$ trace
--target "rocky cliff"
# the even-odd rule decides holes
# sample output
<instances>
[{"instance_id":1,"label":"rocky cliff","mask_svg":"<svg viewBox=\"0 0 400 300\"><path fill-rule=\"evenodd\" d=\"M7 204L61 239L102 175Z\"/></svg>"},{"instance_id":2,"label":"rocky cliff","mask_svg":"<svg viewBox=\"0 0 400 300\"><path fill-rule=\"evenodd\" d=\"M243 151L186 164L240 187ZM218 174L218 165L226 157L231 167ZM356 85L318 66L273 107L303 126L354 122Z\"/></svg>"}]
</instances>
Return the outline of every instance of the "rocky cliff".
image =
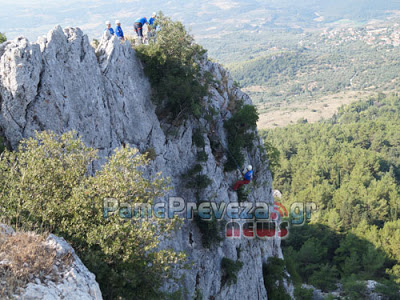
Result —
<instances>
[{"instance_id":1,"label":"rocky cliff","mask_svg":"<svg viewBox=\"0 0 400 300\"><path fill-rule=\"evenodd\" d=\"M44 299L49 300L66 299L73 300L77 299L88 300L92 299L97 300L101 300L102 298L99 286L95 279L95 276L86 268L73 249L64 239L51 234L45 237L32 233L27 233L21 232L15 233L12 228L0 223L0 264L2 270L8 270L4 273L0 273L1 282L0 299L21 299L25 300ZM12 245L9 247L1 247L3 244ZM28 281L24 278L27 273L29 277Z\"/></svg>"},{"instance_id":2,"label":"rocky cliff","mask_svg":"<svg viewBox=\"0 0 400 300\"><path fill-rule=\"evenodd\" d=\"M33 44L23 37L0 45L0 132L9 147L15 148L21 139L34 135L35 130L52 130L58 133L76 130L85 143L97 149L102 157L109 155L114 148L127 144L137 147L142 152L152 148L155 154L151 166L151 172L159 172L171 178L172 191L168 195L182 197L188 202L195 202L194 192L183 187L181 176L196 163L197 148L192 141L194 130L200 127L204 129L205 149L209 159L203 165L203 172L211 178L212 182L201 194L201 199L229 202L237 201L237 194L227 190L237 178L236 172L224 173L223 162L227 159L226 152L216 159L211 147L212 137L218 137L221 144L226 146L227 142L223 122L231 117L231 109L233 101L242 101L250 105L251 99L234 86L229 74L218 64L205 60L202 65L203 71L210 71L215 80L210 89L211 97L203 103L205 108L216 112L212 122L202 119L189 119L179 125L172 126L159 120L151 100L151 87L143 72L143 68L129 42L122 43L117 39L104 36L96 51L92 48L87 37L79 28L56 28ZM164 245L187 253L191 268L183 271L186 299L193 299L195 293L202 295L204 299L267 299L261 265L271 256L281 256L280 241L275 239L265 241L244 239L224 240L208 248L203 247L200 232L196 224L186 220L184 226L171 240L165 241ZM254 186L249 196L250 201L272 203L272 178L258 147L262 142L257 138L251 152L246 153L246 162L253 165L255 176ZM223 257L243 261L243 266L237 275L237 284L222 284L221 261ZM167 286L172 290L178 286Z\"/></svg>"}]
</instances>

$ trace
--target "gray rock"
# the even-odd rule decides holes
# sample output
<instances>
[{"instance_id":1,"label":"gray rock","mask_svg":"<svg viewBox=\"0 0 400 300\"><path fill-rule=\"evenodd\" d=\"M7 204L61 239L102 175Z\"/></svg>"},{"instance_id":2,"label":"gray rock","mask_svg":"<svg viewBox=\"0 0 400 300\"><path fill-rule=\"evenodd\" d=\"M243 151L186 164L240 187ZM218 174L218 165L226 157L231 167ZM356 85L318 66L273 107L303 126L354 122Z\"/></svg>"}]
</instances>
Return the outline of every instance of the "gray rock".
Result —
<instances>
[{"instance_id":1,"label":"gray rock","mask_svg":"<svg viewBox=\"0 0 400 300\"><path fill-rule=\"evenodd\" d=\"M73 248L62 238L50 234L45 243L51 248L55 249L57 253L57 258L61 258L68 253L72 256L70 265L64 265L61 272L56 266L53 266L53 276L45 276L46 282L43 282L32 274L29 274L30 283L24 288L18 288L18 295L14 295L16 299L45 299L49 300L68 299L79 299L98 300L102 299L101 292L98 284L95 279L95 276L84 266L82 262L76 254ZM15 233L12 228L0 223L1 235L11 235ZM5 261L0 261L0 265L3 264L7 265L11 262ZM53 280L57 278L63 278L63 281ZM23 267L29 267L25 263Z\"/></svg>"},{"instance_id":2,"label":"gray rock","mask_svg":"<svg viewBox=\"0 0 400 300\"><path fill-rule=\"evenodd\" d=\"M180 176L196 163L196 146L191 144L193 129L202 126L208 132L204 135L206 142L205 150L209 158L203 169L212 180L212 184L201 195L202 199L229 203L237 200L236 194L227 191L237 178L235 172L224 173L223 163L227 158L225 154L221 162L216 160L211 150L209 136L213 133L225 147L227 143L223 122L230 117L229 102L241 100L247 104L251 104L251 98L234 86L229 73L220 66L205 59L202 63L203 70L211 72L217 81L210 89L211 99L204 101L206 108L213 107L218 113L212 128L206 120L188 120L166 136L155 113L155 108L150 99L150 84L144 74L142 65L128 42L122 43L114 36L104 35L96 51L91 47L87 37L80 29L55 27L45 38L39 38L38 43L30 43L23 37L3 44L0 53L0 129L10 147L15 148L20 140L34 135L35 130L52 130L60 134L74 129L86 144L98 149L102 158L111 154L114 148L128 143L142 151L152 147L157 155L148 172L161 172L172 179L170 196L182 196L188 202L195 201L193 192L183 188ZM170 239L162 242L162 247L172 247L176 250L186 252L193 267L189 270L182 270L187 299L192 299L196 291L200 291L205 299L267 299L261 265L271 256L282 256L279 237L265 241L244 239L226 240L208 249L203 247L199 230L194 223L186 221L181 230ZM249 196L249 200L272 204L272 178L266 163L262 162L258 146L262 143L260 139L254 142L253 150L245 155L246 163L252 163L255 174L255 185ZM244 265L237 275L237 284L221 286L222 271L220 265L223 257L238 259L237 250L240 246L241 252L240 260ZM180 287L166 282L165 288L171 291Z\"/></svg>"},{"instance_id":3,"label":"gray rock","mask_svg":"<svg viewBox=\"0 0 400 300\"><path fill-rule=\"evenodd\" d=\"M33 282L29 283L25 289L17 298L20 299L45 299L49 300L66 299L77 299L98 300L102 299L101 292L98 284L95 279L95 277L83 264L79 257L75 253L74 249L62 238L50 234L46 241L49 246L57 251L57 259L67 254L71 254L72 256L71 264L68 266L64 266L63 270L59 272L58 268L54 267L57 272L56 276L64 279L59 281L54 282L51 276L46 277L47 281L43 284L37 277Z\"/></svg>"}]
</instances>

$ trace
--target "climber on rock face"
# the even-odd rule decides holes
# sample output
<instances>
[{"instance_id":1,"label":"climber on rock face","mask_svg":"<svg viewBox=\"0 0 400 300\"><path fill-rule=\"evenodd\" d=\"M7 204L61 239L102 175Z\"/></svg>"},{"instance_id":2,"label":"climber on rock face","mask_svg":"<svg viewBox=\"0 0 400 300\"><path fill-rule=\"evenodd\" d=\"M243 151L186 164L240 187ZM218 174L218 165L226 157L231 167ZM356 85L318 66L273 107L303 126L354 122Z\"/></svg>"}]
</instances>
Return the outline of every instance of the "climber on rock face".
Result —
<instances>
[{"instance_id":1,"label":"climber on rock face","mask_svg":"<svg viewBox=\"0 0 400 300\"><path fill-rule=\"evenodd\" d=\"M143 36L143 27L146 23L148 25L149 23L146 17L141 17L143 18L138 18L134 23L134 29L137 34L137 36L142 40L140 41L144 43L145 39ZM149 31L149 28L148 29Z\"/></svg>"},{"instance_id":2,"label":"climber on rock face","mask_svg":"<svg viewBox=\"0 0 400 300\"><path fill-rule=\"evenodd\" d=\"M244 169L242 173L243 177L243 180L240 180L236 182L233 188L234 191L237 191L242 185L249 184L253 176L252 166L250 165L248 165L247 168Z\"/></svg>"},{"instance_id":3,"label":"climber on rock face","mask_svg":"<svg viewBox=\"0 0 400 300\"><path fill-rule=\"evenodd\" d=\"M112 27L111 28L111 23L110 21L106 21L106 23L105 23L107 27L105 30L106 31L108 30L112 36L113 34L114 36L114 31Z\"/></svg>"},{"instance_id":4,"label":"climber on rock face","mask_svg":"<svg viewBox=\"0 0 400 300\"><path fill-rule=\"evenodd\" d=\"M115 33L117 37L121 40L124 40L124 36L123 31L121 27L121 22L118 20L116 20L115 23L117 25L115 29Z\"/></svg>"}]
</instances>

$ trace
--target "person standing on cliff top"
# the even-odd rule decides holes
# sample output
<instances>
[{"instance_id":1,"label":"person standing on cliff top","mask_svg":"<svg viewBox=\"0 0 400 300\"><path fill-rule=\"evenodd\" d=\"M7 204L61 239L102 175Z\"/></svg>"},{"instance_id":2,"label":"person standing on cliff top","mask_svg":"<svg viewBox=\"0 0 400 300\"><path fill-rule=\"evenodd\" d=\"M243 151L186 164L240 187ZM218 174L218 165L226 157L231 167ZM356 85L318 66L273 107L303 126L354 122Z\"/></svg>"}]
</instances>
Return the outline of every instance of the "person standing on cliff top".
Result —
<instances>
[{"instance_id":1,"label":"person standing on cliff top","mask_svg":"<svg viewBox=\"0 0 400 300\"><path fill-rule=\"evenodd\" d=\"M152 17L150 18L148 23L151 28L152 29L156 28L155 27L155 24L154 23L157 15L156 12L153 12Z\"/></svg>"},{"instance_id":2,"label":"person standing on cliff top","mask_svg":"<svg viewBox=\"0 0 400 300\"><path fill-rule=\"evenodd\" d=\"M117 25L115 29L115 33L118 38L123 41L125 40L124 38L124 34L122 29L121 26L121 22L118 20L116 20L115 23Z\"/></svg>"},{"instance_id":3,"label":"person standing on cliff top","mask_svg":"<svg viewBox=\"0 0 400 300\"><path fill-rule=\"evenodd\" d=\"M148 25L149 23L147 35L148 40L154 36L155 36L156 23L155 25L155 23L157 14L155 13L157 12L153 12L152 16L149 20Z\"/></svg>"},{"instance_id":4,"label":"person standing on cliff top","mask_svg":"<svg viewBox=\"0 0 400 300\"><path fill-rule=\"evenodd\" d=\"M111 23L110 21L106 21L106 23L105 23L107 27L105 30L106 31L108 30L112 36L113 34L114 36L114 31L112 27L111 28Z\"/></svg>"},{"instance_id":5,"label":"person standing on cliff top","mask_svg":"<svg viewBox=\"0 0 400 300\"><path fill-rule=\"evenodd\" d=\"M141 41L142 42L144 43L145 42L145 38L143 36L143 27L146 23L147 25L149 24L146 17L141 17L143 18L138 18L134 23L134 29L137 34L137 35ZM149 32L149 27L148 30Z\"/></svg>"}]
</instances>

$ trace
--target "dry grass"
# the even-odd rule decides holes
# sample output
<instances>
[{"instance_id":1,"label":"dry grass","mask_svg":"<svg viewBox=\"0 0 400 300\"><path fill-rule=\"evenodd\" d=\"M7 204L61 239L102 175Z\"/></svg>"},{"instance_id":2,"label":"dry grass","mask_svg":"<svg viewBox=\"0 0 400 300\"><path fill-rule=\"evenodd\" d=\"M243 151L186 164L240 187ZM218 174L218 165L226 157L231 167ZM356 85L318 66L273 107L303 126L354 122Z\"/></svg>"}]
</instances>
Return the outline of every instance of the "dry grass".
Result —
<instances>
[{"instance_id":1,"label":"dry grass","mask_svg":"<svg viewBox=\"0 0 400 300\"><path fill-rule=\"evenodd\" d=\"M346 105L352 102L362 99L366 99L373 93L369 92L347 91L322 97L319 99L314 99L310 101L294 102L289 104L281 103L277 108L275 103L267 104L261 104L257 106L260 113L260 117L258 123L258 129L262 129L279 127L283 127L292 124L296 124L299 119L303 118L307 119L309 123L315 123L322 119L326 119L332 117L342 105Z\"/></svg>"},{"instance_id":2,"label":"dry grass","mask_svg":"<svg viewBox=\"0 0 400 300\"><path fill-rule=\"evenodd\" d=\"M34 282L38 280L42 282L50 280L53 281L58 281L58 270L53 268L56 264L56 250L46 244L46 236L33 233L20 232L10 236L0 235L0 298L10 298L17 293L19 289L23 288L30 282ZM60 265L65 264L69 265L71 257L61 257L62 263L57 263Z\"/></svg>"}]
</instances>

